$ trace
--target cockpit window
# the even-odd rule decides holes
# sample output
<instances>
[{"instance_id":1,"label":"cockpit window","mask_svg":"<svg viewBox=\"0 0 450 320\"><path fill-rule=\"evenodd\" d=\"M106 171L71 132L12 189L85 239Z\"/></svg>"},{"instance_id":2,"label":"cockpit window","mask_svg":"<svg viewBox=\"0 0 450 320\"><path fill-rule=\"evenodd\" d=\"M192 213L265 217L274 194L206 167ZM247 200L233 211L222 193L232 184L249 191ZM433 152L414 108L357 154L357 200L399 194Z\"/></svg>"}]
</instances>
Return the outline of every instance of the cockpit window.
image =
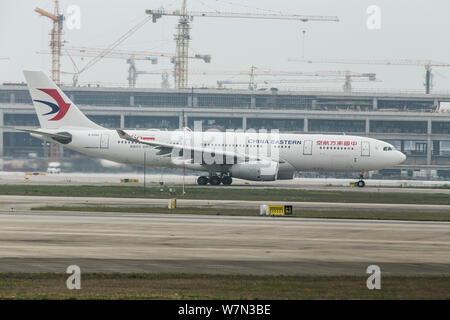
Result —
<instances>
[{"instance_id":1,"label":"cockpit window","mask_svg":"<svg viewBox=\"0 0 450 320\"><path fill-rule=\"evenodd\" d=\"M387 146L383 148L383 151L391 151L394 149L391 147L387 147Z\"/></svg>"}]
</instances>

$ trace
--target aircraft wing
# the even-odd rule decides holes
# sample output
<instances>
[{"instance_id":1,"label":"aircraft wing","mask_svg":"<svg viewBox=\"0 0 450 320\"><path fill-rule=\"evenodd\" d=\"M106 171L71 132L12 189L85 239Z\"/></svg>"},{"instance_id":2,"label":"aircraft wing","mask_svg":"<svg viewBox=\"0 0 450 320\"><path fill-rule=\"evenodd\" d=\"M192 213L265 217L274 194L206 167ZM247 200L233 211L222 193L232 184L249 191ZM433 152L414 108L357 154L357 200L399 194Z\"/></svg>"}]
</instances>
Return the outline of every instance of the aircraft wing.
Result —
<instances>
[{"instance_id":1,"label":"aircraft wing","mask_svg":"<svg viewBox=\"0 0 450 320\"><path fill-rule=\"evenodd\" d=\"M216 150L188 145L184 146L170 144L168 143L145 140L138 139L133 137L127 133L123 130L117 128L117 132L120 138L130 141L138 143L152 146L160 150L159 155L165 155L169 156L174 149L183 150L194 152L215 154L216 156L233 157L236 164L237 162L252 161L250 160L257 161L266 160L273 161L277 161L281 163L285 161L278 159L275 160L267 157L249 155L233 152L228 152L221 150Z\"/></svg>"}]
</instances>

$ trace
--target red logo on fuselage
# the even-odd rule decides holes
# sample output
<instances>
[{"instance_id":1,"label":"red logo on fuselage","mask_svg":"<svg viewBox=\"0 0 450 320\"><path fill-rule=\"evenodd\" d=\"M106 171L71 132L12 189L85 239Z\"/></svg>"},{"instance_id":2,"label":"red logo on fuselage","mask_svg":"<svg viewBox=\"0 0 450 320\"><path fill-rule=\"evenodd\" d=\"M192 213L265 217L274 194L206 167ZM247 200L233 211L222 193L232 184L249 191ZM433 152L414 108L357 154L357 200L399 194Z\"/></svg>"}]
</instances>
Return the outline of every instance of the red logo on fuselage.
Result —
<instances>
[{"instance_id":1,"label":"red logo on fuselage","mask_svg":"<svg viewBox=\"0 0 450 320\"><path fill-rule=\"evenodd\" d=\"M153 137L138 136L135 134L130 135L132 136L132 138L140 140L149 140L153 141L156 139Z\"/></svg>"}]
</instances>

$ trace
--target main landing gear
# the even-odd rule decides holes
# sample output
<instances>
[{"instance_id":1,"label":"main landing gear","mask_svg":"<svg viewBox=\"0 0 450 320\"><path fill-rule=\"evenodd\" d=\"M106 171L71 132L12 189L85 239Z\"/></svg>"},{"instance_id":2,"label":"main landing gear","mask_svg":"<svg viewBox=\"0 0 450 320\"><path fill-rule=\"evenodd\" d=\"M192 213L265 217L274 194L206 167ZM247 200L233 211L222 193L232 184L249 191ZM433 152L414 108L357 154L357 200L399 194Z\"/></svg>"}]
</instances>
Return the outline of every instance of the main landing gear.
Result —
<instances>
[{"instance_id":1,"label":"main landing gear","mask_svg":"<svg viewBox=\"0 0 450 320\"><path fill-rule=\"evenodd\" d=\"M215 185L220 185L221 183L224 185L231 185L232 183L232 177L224 174L220 176L216 175L212 175L208 177L206 176L202 176L198 177L197 181L198 185L208 185L206 184Z\"/></svg>"},{"instance_id":2,"label":"main landing gear","mask_svg":"<svg viewBox=\"0 0 450 320\"><path fill-rule=\"evenodd\" d=\"M362 173L360 175L360 179L356 184L356 186L361 187L359 188L365 187L365 183L363 179L364 179L365 175L366 174Z\"/></svg>"}]
</instances>

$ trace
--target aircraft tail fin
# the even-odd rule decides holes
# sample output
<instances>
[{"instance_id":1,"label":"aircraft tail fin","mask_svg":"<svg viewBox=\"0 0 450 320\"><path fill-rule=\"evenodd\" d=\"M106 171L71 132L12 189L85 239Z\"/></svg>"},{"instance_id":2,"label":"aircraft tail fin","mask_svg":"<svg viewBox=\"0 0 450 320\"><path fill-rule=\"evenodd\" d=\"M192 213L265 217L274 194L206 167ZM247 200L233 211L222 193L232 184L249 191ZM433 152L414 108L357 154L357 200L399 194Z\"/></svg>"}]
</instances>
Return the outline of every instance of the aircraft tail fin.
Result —
<instances>
[{"instance_id":1,"label":"aircraft tail fin","mask_svg":"<svg viewBox=\"0 0 450 320\"><path fill-rule=\"evenodd\" d=\"M25 76L30 94L36 111L41 128L46 129L56 129L64 127L90 128L95 129L102 129L102 127L89 120L52 80L51 80L41 71L24 71Z\"/></svg>"}]
</instances>

